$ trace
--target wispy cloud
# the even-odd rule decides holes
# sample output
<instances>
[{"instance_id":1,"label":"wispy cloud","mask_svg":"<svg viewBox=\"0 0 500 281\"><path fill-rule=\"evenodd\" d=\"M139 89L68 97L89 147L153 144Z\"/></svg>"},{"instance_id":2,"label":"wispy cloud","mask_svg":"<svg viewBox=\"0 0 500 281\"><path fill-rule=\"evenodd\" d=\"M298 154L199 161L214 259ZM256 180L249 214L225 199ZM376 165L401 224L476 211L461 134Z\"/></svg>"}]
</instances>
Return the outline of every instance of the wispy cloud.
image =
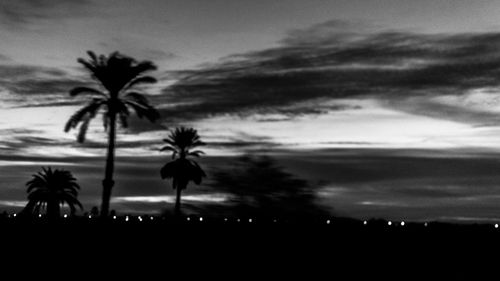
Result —
<instances>
[{"instance_id":1,"label":"wispy cloud","mask_svg":"<svg viewBox=\"0 0 500 281\"><path fill-rule=\"evenodd\" d=\"M29 0L17 0L15 1L2 1L0 4L0 23L12 28L24 28L32 24L38 23L45 20L54 20L64 18L69 18L85 14L85 9L91 2L91 0L53 0L49 1Z\"/></svg>"},{"instance_id":2,"label":"wispy cloud","mask_svg":"<svg viewBox=\"0 0 500 281\"><path fill-rule=\"evenodd\" d=\"M167 114L180 115L185 111L184 118L197 118L221 114L284 113L288 115L316 114L344 109L334 101L347 98L361 99L368 97L384 101L405 101L411 105L401 108L421 115L427 113L419 107L410 108L412 103L407 98L420 97L431 103L431 98L444 95L466 95L479 89L496 88L500 83L500 33L493 32L483 33L434 34L366 28L356 29L356 25L350 26L343 22L333 21L306 29L290 32L287 38L283 39L278 47L231 56L217 63L177 73L178 82L164 90L166 96L179 102L184 102L183 106L163 109ZM435 113L436 117L446 117L448 112L444 109ZM329 100L330 106L324 106ZM400 105L391 105L396 109Z\"/></svg>"},{"instance_id":3,"label":"wispy cloud","mask_svg":"<svg viewBox=\"0 0 500 281\"><path fill-rule=\"evenodd\" d=\"M105 42L100 42L99 46L103 48L109 52L112 52L116 50L120 50L120 52L131 55L135 57L136 56L141 59L149 60L157 62L167 60L178 58L178 55L172 52L153 47L145 42L138 42L136 38L129 38L124 36L119 38L117 37L111 39Z\"/></svg>"},{"instance_id":4,"label":"wispy cloud","mask_svg":"<svg viewBox=\"0 0 500 281\"><path fill-rule=\"evenodd\" d=\"M11 61L11 58L6 55L0 54L0 62L4 62Z\"/></svg>"},{"instance_id":5,"label":"wispy cloud","mask_svg":"<svg viewBox=\"0 0 500 281\"><path fill-rule=\"evenodd\" d=\"M138 202L145 203L159 203L163 202L170 203L175 203L175 196L157 195L159 196L134 196L116 197L112 199L112 203L134 203ZM195 195L197 194L183 196L183 200L190 202L211 203L222 203L228 201L228 195L221 193L214 193L210 194L201 194Z\"/></svg>"},{"instance_id":6,"label":"wispy cloud","mask_svg":"<svg viewBox=\"0 0 500 281\"><path fill-rule=\"evenodd\" d=\"M4 106L13 107L47 106L60 105L70 105L77 104L75 100L70 98L68 93L70 89L85 82L84 78L71 75L63 70L56 68L33 65L27 65L10 63L8 64L0 64L0 91L6 91L7 93L1 96Z\"/></svg>"}]
</instances>

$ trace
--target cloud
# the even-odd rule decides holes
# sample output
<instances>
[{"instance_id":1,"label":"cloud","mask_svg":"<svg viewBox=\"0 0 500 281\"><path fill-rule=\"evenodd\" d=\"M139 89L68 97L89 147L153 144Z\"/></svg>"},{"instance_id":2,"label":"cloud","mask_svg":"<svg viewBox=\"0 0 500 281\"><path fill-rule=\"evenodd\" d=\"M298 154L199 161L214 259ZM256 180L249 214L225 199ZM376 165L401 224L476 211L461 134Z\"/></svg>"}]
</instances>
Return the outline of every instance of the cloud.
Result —
<instances>
[{"instance_id":1,"label":"cloud","mask_svg":"<svg viewBox=\"0 0 500 281\"><path fill-rule=\"evenodd\" d=\"M33 65L9 64L0 64L0 90L8 91L8 95L5 95L1 98L4 103L12 107L41 106L68 105L77 104L77 100L69 98L69 90L76 86L80 85L86 81L84 78L74 76L69 74L62 70L56 68Z\"/></svg>"},{"instance_id":2,"label":"cloud","mask_svg":"<svg viewBox=\"0 0 500 281\"><path fill-rule=\"evenodd\" d=\"M36 23L47 20L57 20L63 18L72 18L86 14L86 7L92 2L89 0L53 0L49 1L29 0L18 0L14 1L2 1L0 4L0 23L12 28L23 28Z\"/></svg>"},{"instance_id":3,"label":"cloud","mask_svg":"<svg viewBox=\"0 0 500 281\"><path fill-rule=\"evenodd\" d=\"M184 104L179 107L164 109L165 113L188 118L200 118L221 114L284 113L288 115L317 114L344 109L334 103L346 98L356 99L373 98L383 101L397 100L402 101L414 97L431 98L444 95L466 95L478 89L499 87L500 81L500 33L495 32L481 33L444 33L434 34L366 28L337 21L332 21L302 30L291 31L281 42L279 46L263 50L230 56L214 64L204 65L199 68L175 73L178 81L163 91L168 99ZM411 112L419 114L419 108L412 108ZM330 102L330 106L324 106L325 102ZM438 117L447 116L445 112Z\"/></svg>"},{"instance_id":4,"label":"cloud","mask_svg":"<svg viewBox=\"0 0 500 281\"><path fill-rule=\"evenodd\" d=\"M11 61L11 58L5 55L1 54L0 55L0 62L4 62Z\"/></svg>"},{"instance_id":5,"label":"cloud","mask_svg":"<svg viewBox=\"0 0 500 281\"><path fill-rule=\"evenodd\" d=\"M344 215L365 219L372 217L382 217L390 219L419 220L431 220L436 218L475 217L485 218L498 217L500 192L498 185L500 164L498 153L465 150L343 149L320 149L297 151L285 150L273 155L277 167L294 178L308 182L317 204L330 207L339 215ZM158 174L164 162L171 161L167 154L154 157L124 157L117 153L113 208L120 212L155 212L172 206L163 202L176 195L169 181L163 181ZM68 158L1 155L0 162L13 162L13 165L2 166L2 200L21 201L26 198L25 184L42 165L57 165L57 167L71 170L82 187L79 197L87 210L100 203L101 185L105 163L105 154L93 157L72 157ZM229 193L246 193L252 186L247 184L246 189L236 190L228 184L225 188L215 184L217 171L227 171L230 179L237 180L240 173L247 170L240 167L252 166L248 161L235 166L234 157L214 156L207 155L198 160L209 176L201 186L190 185L184 194L193 198L212 198ZM250 171L242 174L256 182L260 174ZM194 199L193 209L202 207L203 202ZM283 175L280 171L275 180L282 180ZM269 171L262 167L256 170L265 173ZM265 192L254 195L275 196ZM215 203L221 207L225 202ZM16 209L5 206L1 209ZM245 185L246 181L235 185Z\"/></svg>"},{"instance_id":6,"label":"cloud","mask_svg":"<svg viewBox=\"0 0 500 281\"><path fill-rule=\"evenodd\" d=\"M322 149L300 152L292 152L277 157L284 166L301 177L311 181L321 179L323 188L317 194L323 199L322 203L334 207L337 213L359 218L383 217L388 219L419 220L441 219L446 215L448 220L457 216L470 217L498 217L497 202L500 192L497 184L499 179L496 171L499 167L498 152L473 150L356 149Z\"/></svg>"}]
</instances>

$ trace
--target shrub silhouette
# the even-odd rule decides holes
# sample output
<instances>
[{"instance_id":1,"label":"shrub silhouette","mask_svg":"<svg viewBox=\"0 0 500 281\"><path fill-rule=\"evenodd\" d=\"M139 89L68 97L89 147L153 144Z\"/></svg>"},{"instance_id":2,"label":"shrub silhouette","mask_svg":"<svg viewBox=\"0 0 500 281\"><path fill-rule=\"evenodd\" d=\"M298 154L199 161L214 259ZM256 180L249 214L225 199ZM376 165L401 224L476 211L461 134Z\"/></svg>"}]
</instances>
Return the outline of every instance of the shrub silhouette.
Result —
<instances>
[{"instance_id":1,"label":"shrub silhouette","mask_svg":"<svg viewBox=\"0 0 500 281\"><path fill-rule=\"evenodd\" d=\"M290 218L294 220L307 219L305 220L316 219L329 215L329 212L323 209L320 205L316 204L313 190L307 181L296 177L286 171L276 163L274 159L268 156L251 156L247 155L241 157L230 164L232 168L226 169L220 169L213 172L211 185L214 189L222 191L229 194L231 207L218 207L212 208L212 211L224 211L229 209L232 215L243 216L252 216L282 218Z\"/></svg>"}]
</instances>

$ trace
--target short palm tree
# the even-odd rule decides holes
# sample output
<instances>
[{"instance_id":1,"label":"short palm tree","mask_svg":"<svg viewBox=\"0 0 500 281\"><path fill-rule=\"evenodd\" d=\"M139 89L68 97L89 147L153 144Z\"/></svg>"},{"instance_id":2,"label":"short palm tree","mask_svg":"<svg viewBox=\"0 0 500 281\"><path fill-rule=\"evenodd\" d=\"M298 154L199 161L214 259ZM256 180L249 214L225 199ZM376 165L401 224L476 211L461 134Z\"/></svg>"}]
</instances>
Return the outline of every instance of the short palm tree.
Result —
<instances>
[{"instance_id":1,"label":"short palm tree","mask_svg":"<svg viewBox=\"0 0 500 281\"><path fill-rule=\"evenodd\" d=\"M146 76L145 73L155 70L156 66L152 62L146 61L138 62L134 59L115 52L106 57L103 55L97 56L89 50L90 59L86 60L81 58L77 60L90 72L93 79L100 84L100 89L85 87L76 87L69 92L71 96L87 94L92 97L91 101L85 106L76 112L68 121L65 127L66 132L80 124L79 134L77 138L79 142L83 142L90 122L98 113L100 109L104 108L103 117L104 127L108 134L108 145L105 175L103 182L103 188L101 208L101 217L107 217L108 213L112 187L114 186L113 176L114 166L114 157L117 117L123 127L128 127L127 119L130 113L129 109L134 110L139 118L144 117L154 123L159 117L158 111L151 105L143 94L133 90L135 86L146 83L153 83L157 81L154 77Z\"/></svg>"},{"instance_id":2,"label":"short palm tree","mask_svg":"<svg viewBox=\"0 0 500 281\"><path fill-rule=\"evenodd\" d=\"M171 151L173 160L163 166L160 172L162 179L172 179L172 187L176 191L175 214L180 216L181 192L182 190L187 188L188 183L191 181L198 185L201 183L203 177L207 177L205 173L195 160L189 158L192 157L200 157L201 154L205 154L200 150L192 150L198 147L206 144L201 141L196 129L181 127L176 129L163 141L168 144L162 148L161 151Z\"/></svg>"},{"instance_id":3,"label":"short palm tree","mask_svg":"<svg viewBox=\"0 0 500 281\"><path fill-rule=\"evenodd\" d=\"M27 214L39 214L43 208L46 210L47 217L51 220L59 219L60 215L60 206L66 204L68 205L72 214L74 214L77 206L81 209L84 209L77 198L80 187L73 176L69 171L48 168L42 168L42 171L34 174L32 179L26 183L28 196L28 202L23 212Z\"/></svg>"}]
</instances>

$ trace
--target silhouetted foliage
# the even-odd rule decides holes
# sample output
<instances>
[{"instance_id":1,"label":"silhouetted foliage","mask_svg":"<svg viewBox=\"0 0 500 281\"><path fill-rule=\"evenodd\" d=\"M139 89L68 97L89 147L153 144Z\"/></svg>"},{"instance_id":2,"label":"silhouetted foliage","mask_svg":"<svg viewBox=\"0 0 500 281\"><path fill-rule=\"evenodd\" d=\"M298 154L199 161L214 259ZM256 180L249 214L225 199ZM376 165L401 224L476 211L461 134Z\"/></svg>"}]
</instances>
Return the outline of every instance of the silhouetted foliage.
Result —
<instances>
[{"instance_id":1,"label":"silhouetted foliage","mask_svg":"<svg viewBox=\"0 0 500 281\"><path fill-rule=\"evenodd\" d=\"M97 206L96 206L92 207L92 208L90 212L90 215L93 216L98 216L99 214L99 210Z\"/></svg>"},{"instance_id":2,"label":"silhouetted foliage","mask_svg":"<svg viewBox=\"0 0 500 281\"><path fill-rule=\"evenodd\" d=\"M160 173L162 179L172 179L172 185L173 189L176 189L176 195L175 214L180 214L181 191L187 188L188 183L191 181L198 185L201 183L203 177L207 177L205 173L195 160L187 158L190 157L200 157L200 155L205 154L200 150L192 150L199 146L206 145L201 140L196 130L192 128L187 128L181 127L176 129L163 141L168 144L162 148L161 151L171 151L173 160L162 167Z\"/></svg>"},{"instance_id":3,"label":"silhouetted foliage","mask_svg":"<svg viewBox=\"0 0 500 281\"><path fill-rule=\"evenodd\" d=\"M105 176L103 183L103 193L101 211L103 217L108 215L111 192L113 185L114 155L117 117L123 127L128 127L128 118L131 110L135 111L139 118L144 117L153 122L159 118L159 112L151 105L143 94L134 90L134 86L146 83L153 83L157 81L154 77L143 75L146 73L155 70L156 66L150 61L138 62L133 58L114 52L107 57L103 55L98 56L89 50L90 59L79 58L78 62L91 72L91 76L104 90L86 87L78 87L71 90L69 95L74 96L85 94L91 96L91 101L85 106L76 112L68 121L65 127L66 132L80 125L78 137L78 142L83 142L90 122L98 114L100 109L104 107L103 118L104 127L108 132L108 149Z\"/></svg>"},{"instance_id":4,"label":"silhouetted foliage","mask_svg":"<svg viewBox=\"0 0 500 281\"><path fill-rule=\"evenodd\" d=\"M215 171L212 176L213 182L210 184L216 189L224 192L230 194L230 200L233 205L230 210L233 215L300 219L305 218L312 218L317 219L321 217L328 216L328 212L320 206L316 204L315 199L314 192L306 180L300 179L285 171L282 167L278 166L273 158L266 156L243 156L232 163L230 169Z\"/></svg>"},{"instance_id":5,"label":"silhouetted foliage","mask_svg":"<svg viewBox=\"0 0 500 281\"><path fill-rule=\"evenodd\" d=\"M42 168L42 171L34 174L32 179L26 183L28 196L28 203L22 212L25 214L40 214L44 208L50 221L60 217L60 206L66 203L69 207L72 215L75 213L77 205L81 210L83 207L77 198L80 187L73 176L69 171L57 169L53 170L50 168Z\"/></svg>"}]
</instances>

